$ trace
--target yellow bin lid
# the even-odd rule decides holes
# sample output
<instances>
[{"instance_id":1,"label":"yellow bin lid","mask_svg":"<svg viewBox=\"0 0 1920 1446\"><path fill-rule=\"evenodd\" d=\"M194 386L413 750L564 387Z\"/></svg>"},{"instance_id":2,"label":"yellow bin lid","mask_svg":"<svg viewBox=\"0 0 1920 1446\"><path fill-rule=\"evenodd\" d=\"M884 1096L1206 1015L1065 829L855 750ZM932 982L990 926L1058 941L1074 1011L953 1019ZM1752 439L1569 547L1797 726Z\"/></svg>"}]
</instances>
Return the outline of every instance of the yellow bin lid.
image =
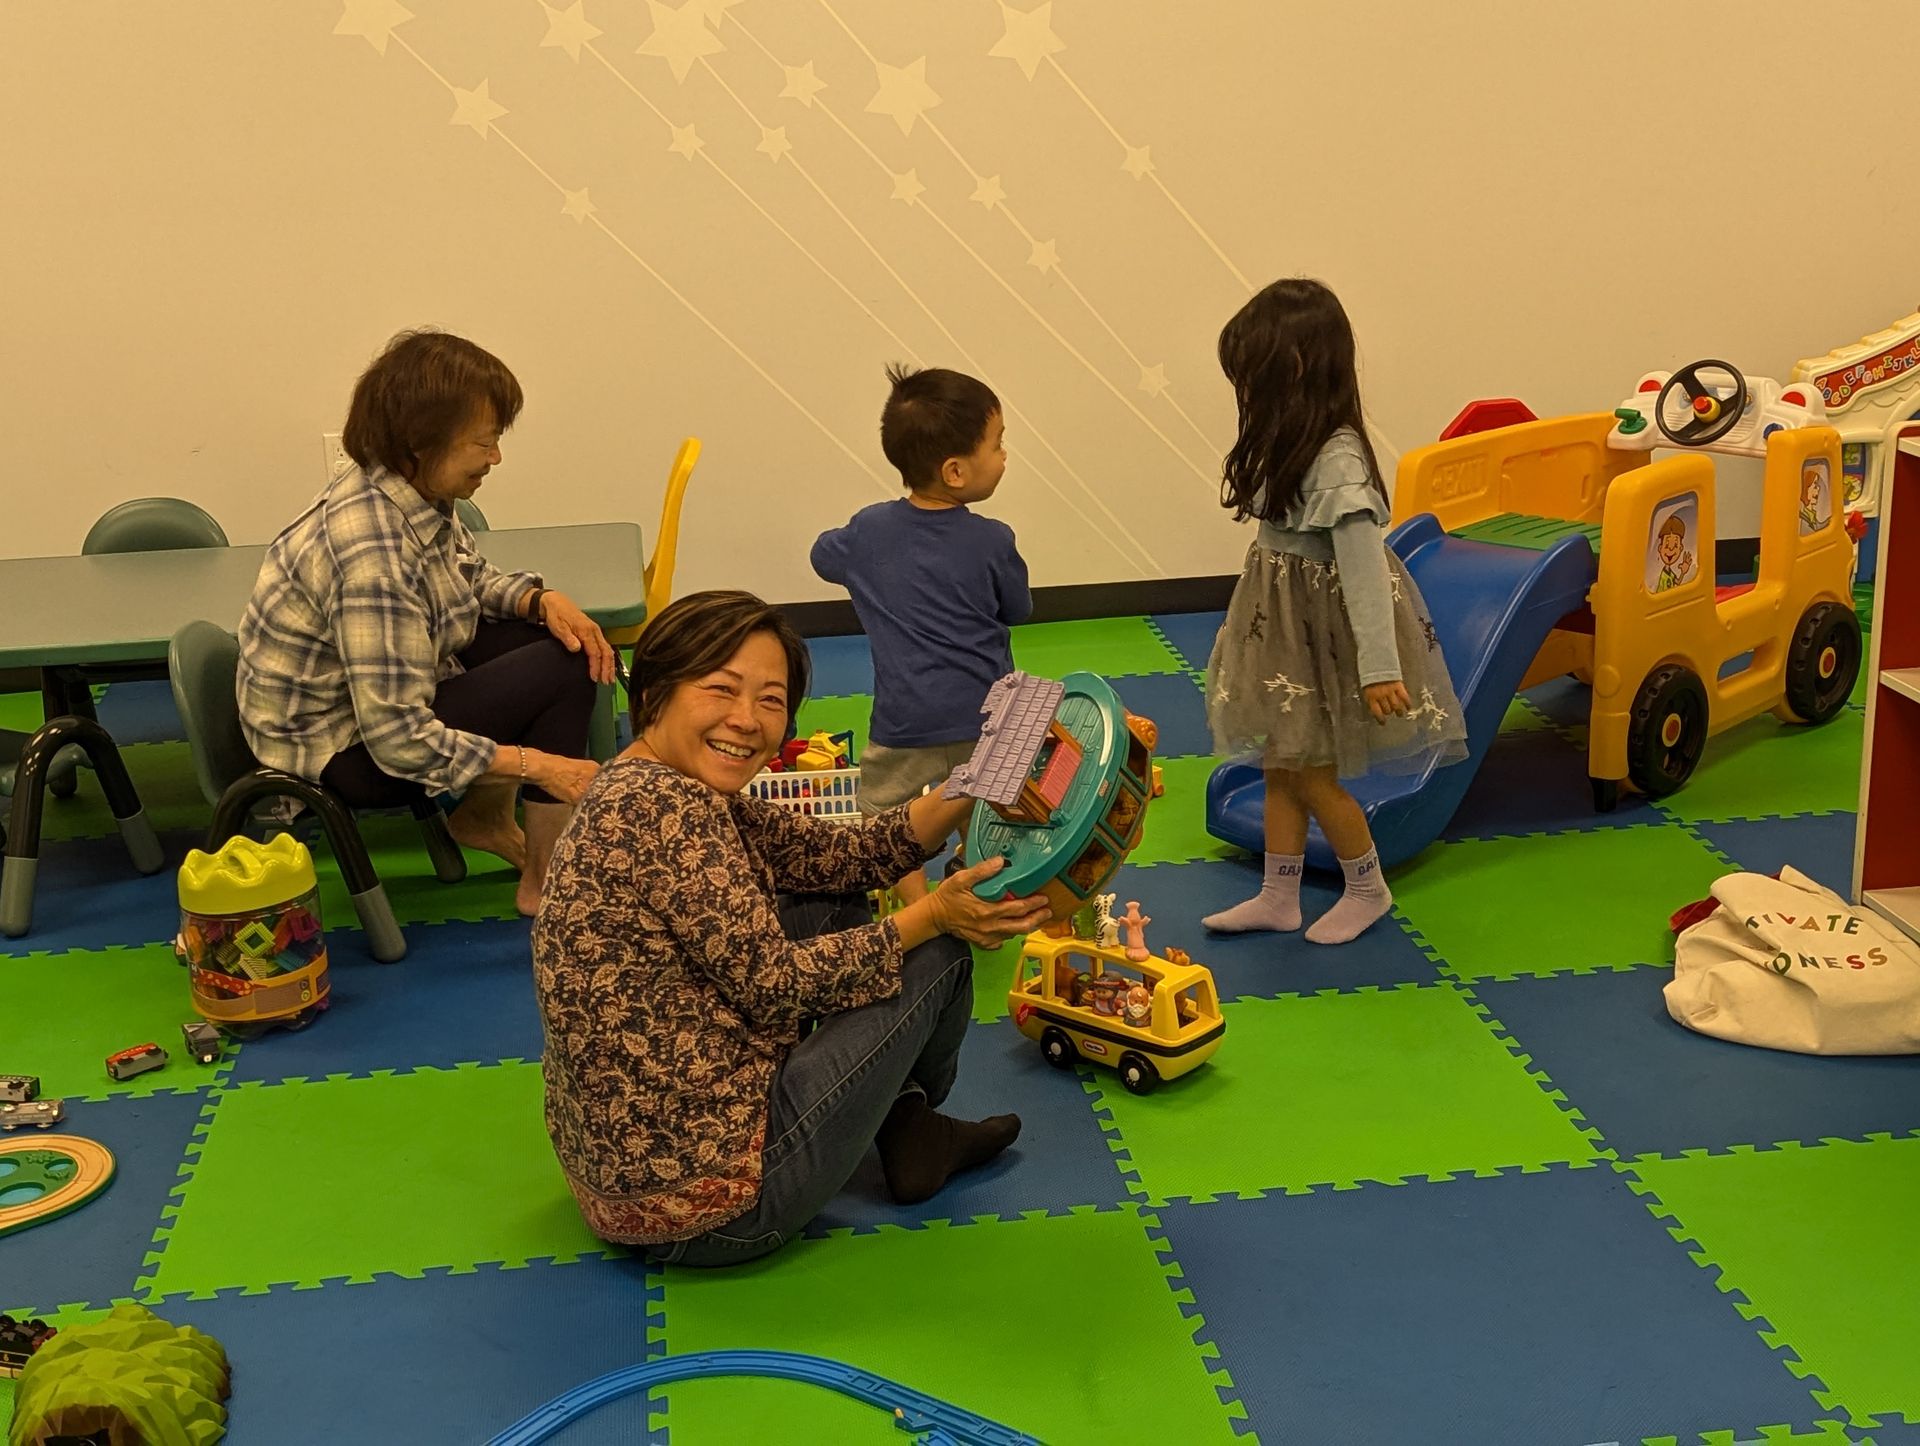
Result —
<instances>
[{"instance_id":1,"label":"yellow bin lid","mask_svg":"<svg viewBox=\"0 0 1920 1446\"><path fill-rule=\"evenodd\" d=\"M265 845L243 835L232 838L214 854L191 849L178 872L178 895L182 910L201 915L241 914L261 910L296 898L317 887L315 871L308 848L290 834L280 833Z\"/></svg>"}]
</instances>

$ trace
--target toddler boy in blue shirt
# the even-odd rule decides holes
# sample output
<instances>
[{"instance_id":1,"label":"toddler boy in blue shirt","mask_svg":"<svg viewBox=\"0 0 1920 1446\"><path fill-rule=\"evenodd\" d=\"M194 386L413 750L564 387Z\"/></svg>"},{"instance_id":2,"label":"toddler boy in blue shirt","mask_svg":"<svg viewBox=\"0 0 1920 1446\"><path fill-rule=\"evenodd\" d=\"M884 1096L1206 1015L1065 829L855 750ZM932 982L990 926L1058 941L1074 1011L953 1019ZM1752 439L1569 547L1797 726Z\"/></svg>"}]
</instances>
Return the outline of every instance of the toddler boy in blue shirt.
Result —
<instances>
[{"instance_id":1,"label":"toddler boy in blue shirt","mask_svg":"<svg viewBox=\"0 0 1920 1446\"><path fill-rule=\"evenodd\" d=\"M892 389L881 418L881 448L909 491L907 497L862 508L846 526L822 533L812 548L811 564L821 579L846 587L869 642L876 676L868 746L860 760L860 806L869 815L915 798L970 757L982 726L981 706L992 683L1012 670L1009 627L1027 620L1032 608L1026 567L1007 524L972 513L969 505L992 497L1005 471L1004 418L997 396L979 380L949 369L888 368ZM916 898L926 889L923 875L902 881L903 898Z\"/></svg>"}]
</instances>

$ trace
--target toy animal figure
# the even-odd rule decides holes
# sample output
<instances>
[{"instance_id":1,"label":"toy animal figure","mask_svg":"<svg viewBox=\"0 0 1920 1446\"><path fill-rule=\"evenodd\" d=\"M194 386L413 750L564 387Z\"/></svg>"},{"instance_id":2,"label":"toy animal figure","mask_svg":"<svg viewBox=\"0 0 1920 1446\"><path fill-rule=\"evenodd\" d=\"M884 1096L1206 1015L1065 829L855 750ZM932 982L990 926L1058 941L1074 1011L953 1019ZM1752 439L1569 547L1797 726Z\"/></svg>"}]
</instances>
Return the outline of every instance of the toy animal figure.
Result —
<instances>
[{"instance_id":1,"label":"toy animal figure","mask_svg":"<svg viewBox=\"0 0 1920 1446\"><path fill-rule=\"evenodd\" d=\"M1112 915L1112 909L1117 897L1114 893L1095 895L1092 902L1095 923L1093 938L1094 942L1104 947L1116 947L1119 941L1118 926Z\"/></svg>"},{"instance_id":2,"label":"toy animal figure","mask_svg":"<svg viewBox=\"0 0 1920 1446\"><path fill-rule=\"evenodd\" d=\"M1129 900L1126 913L1119 922L1124 925L1127 935L1126 957L1131 961L1140 962L1150 957L1150 952L1145 945L1145 926L1151 922L1151 916L1141 914L1137 900Z\"/></svg>"}]
</instances>

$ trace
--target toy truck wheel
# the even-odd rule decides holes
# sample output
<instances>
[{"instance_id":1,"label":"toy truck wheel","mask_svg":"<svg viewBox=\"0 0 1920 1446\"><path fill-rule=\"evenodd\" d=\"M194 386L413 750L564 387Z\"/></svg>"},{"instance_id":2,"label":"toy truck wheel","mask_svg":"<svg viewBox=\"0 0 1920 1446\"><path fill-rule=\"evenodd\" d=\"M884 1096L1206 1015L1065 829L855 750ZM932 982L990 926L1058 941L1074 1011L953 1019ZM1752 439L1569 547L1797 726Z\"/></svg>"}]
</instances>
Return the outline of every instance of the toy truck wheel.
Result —
<instances>
[{"instance_id":1,"label":"toy truck wheel","mask_svg":"<svg viewBox=\"0 0 1920 1446\"><path fill-rule=\"evenodd\" d=\"M1049 1027L1043 1032L1040 1042L1042 1053L1048 1062L1058 1068L1071 1069L1076 1062L1077 1052L1070 1037L1062 1030L1056 1027Z\"/></svg>"},{"instance_id":2,"label":"toy truck wheel","mask_svg":"<svg viewBox=\"0 0 1920 1446\"><path fill-rule=\"evenodd\" d=\"M1795 631L1785 671L1785 702L1794 715L1809 724L1827 722L1845 707L1857 679L1862 655L1861 627L1852 607L1823 602L1807 610Z\"/></svg>"},{"instance_id":3,"label":"toy truck wheel","mask_svg":"<svg viewBox=\"0 0 1920 1446\"><path fill-rule=\"evenodd\" d=\"M1151 1062L1137 1053L1129 1051L1122 1055L1118 1063L1118 1071L1124 1087L1131 1093L1144 1096L1153 1092L1161 1082L1158 1074Z\"/></svg>"},{"instance_id":4,"label":"toy truck wheel","mask_svg":"<svg viewBox=\"0 0 1920 1446\"><path fill-rule=\"evenodd\" d=\"M1672 794L1686 783L1702 755L1708 734L1708 695L1699 677L1684 665L1670 664L1654 670L1642 684L1633 707L1627 742L1629 778L1646 795L1657 798Z\"/></svg>"}]
</instances>

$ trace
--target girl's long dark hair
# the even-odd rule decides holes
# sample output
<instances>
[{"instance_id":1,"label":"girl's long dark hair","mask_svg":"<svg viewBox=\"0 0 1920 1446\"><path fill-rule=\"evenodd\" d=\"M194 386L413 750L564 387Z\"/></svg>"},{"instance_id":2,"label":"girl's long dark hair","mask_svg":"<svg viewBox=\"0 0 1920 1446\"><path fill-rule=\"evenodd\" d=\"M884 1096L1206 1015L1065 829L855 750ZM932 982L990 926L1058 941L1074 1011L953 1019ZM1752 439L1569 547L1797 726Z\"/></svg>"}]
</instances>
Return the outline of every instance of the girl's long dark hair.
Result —
<instances>
[{"instance_id":1,"label":"girl's long dark hair","mask_svg":"<svg viewBox=\"0 0 1920 1446\"><path fill-rule=\"evenodd\" d=\"M1257 294L1223 327L1218 344L1219 362L1234 388L1239 416L1239 433L1223 464L1222 505L1232 510L1236 521L1251 517L1279 521L1299 499L1302 482L1319 452L1334 432L1345 426L1356 434L1375 486L1384 492L1376 458L1365 430L1355 365L1355 346L1350 322L1334 293L1317 280L1299 278L1276 281Z\"/></svg>"}]
</instances>

